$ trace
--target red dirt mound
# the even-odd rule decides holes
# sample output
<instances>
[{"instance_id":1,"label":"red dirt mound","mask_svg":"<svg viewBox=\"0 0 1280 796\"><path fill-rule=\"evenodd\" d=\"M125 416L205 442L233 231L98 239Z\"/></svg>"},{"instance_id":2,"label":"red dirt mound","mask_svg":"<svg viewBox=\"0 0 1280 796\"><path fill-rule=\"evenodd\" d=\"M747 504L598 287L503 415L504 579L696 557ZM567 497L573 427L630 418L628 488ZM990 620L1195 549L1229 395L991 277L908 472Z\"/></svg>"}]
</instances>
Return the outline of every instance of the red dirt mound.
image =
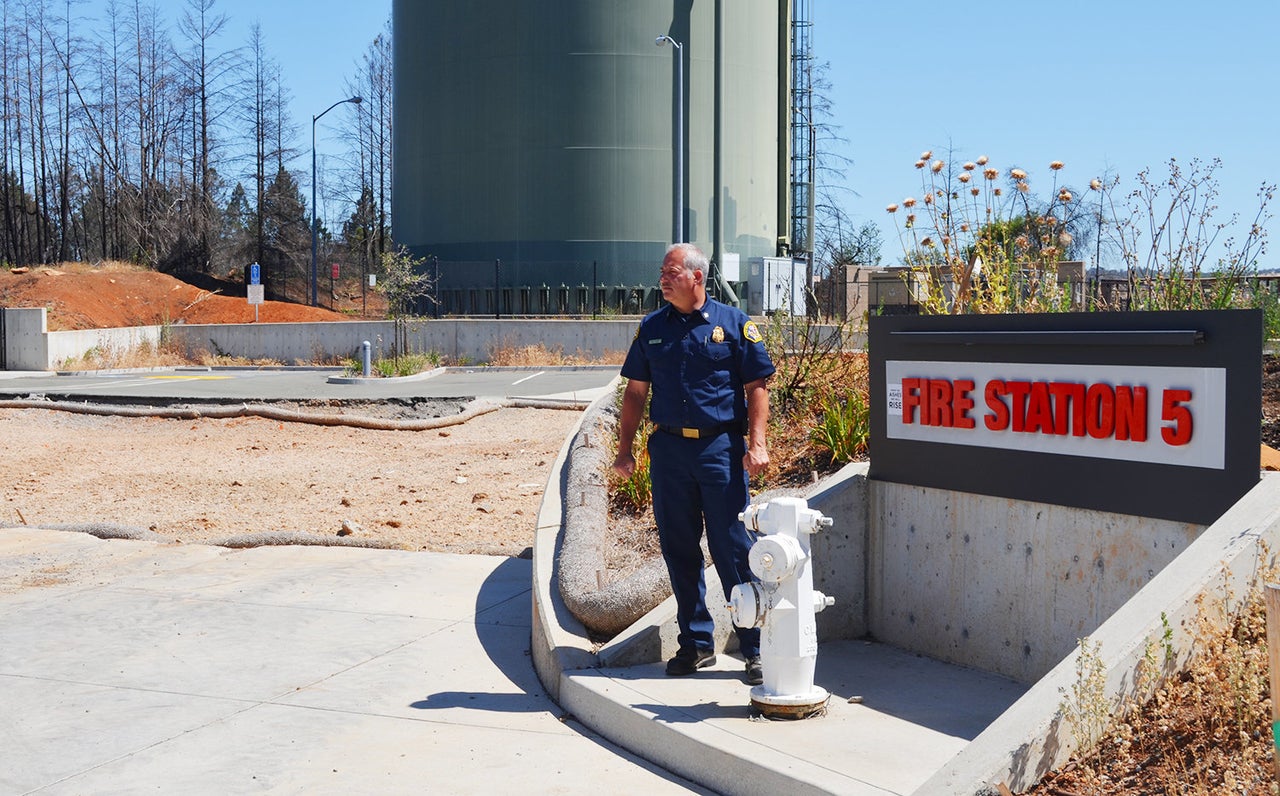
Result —
<instances>
[{"instance_id":1,"label":"red dirt mound","mask_svg":"<svg viewBox=\"0 0 1280 796\"><path fill-rule=\"evenodd\" d=\"M169 323L206 324L249 323L255 320L254 307L242 296L227 296L201 289L166 274L117 265L94 268L78 265L17 269L25 274L0 269L0 306L11 308L44 307L48 308L48 329L52 331L158 325ZM267 300L258 307L257 322L310 322L349 320L350 316L324 308Z\"/></svg>"}]
</instances>

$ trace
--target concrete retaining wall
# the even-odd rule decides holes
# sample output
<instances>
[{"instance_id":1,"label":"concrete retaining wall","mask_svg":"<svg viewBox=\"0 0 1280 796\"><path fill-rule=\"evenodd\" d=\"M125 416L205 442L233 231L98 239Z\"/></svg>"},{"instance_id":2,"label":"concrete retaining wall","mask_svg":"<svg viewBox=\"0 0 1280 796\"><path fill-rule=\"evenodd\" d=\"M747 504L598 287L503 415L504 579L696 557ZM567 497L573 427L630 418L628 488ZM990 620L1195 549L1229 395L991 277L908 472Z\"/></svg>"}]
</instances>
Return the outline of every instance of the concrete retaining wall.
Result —
<instances>
[{"instance_id":1,"label":"concrete retaining wall","mask_svg":"<svg viewBox=\"0 0 1280 796\"><path fill-rule=\"evenodd\" d=\"M2 310L4 317L4 343L6 368L10 370L47 370L50 366L48 347L47 312L45 308L27 308L13 309L7 308Z\"/></svg>"},{"instance_id":2,"label":"concrete retaining wall","mask_svg":"<svg viewBox=\"0 0 1280 796\"><path fill-rule=\"evenodd\" d=\"M413 353L436 353L453 362L489 362L496 350L539 346L571 355L598 358L611 351L625 351L634 335L637 320L502 320L445 319L406 322L402 327L401 350ZM396 330L392 321L355 321L347 322L220 325L187 325L171 327L170 334L190 351L202 350L236 357L274 359L288 364L325 361L355 356L364 340L370 341L375 358L391 356Z\"/></svg>"},{"instance_id":3,"label":"concrete retaining wall","mask_svg":"<svg viewBox=\"0 0 1280 796\"><path fill-rule=\"evenodd\" d=\"M997 673L1024 682L1035 682L1069 654L1078 639L1088 635L1189 547L1206 526L874 481L870 485L869 629L878 640L938 659Z\"/></svg>"},{"instance_id":4,"label":"concrete retaining wall","mask_svg":"<svg viewBox=\"0 0 1280 796\"><path fill-rule=\"evenodd\" d=\"M1203 597L1210 616L1224 616L1239 606L1241 598L1256 584L1261 568L1274 565L1274 552L1280 544L1280 474L1264 473L1261 482L1212 525L1089 636L1106 679L1105 696L1112 706L1137 695L1134 674L1148 647L1169 644L1180 667L1192 653L1197 614ZM1080 653L1078 649L1059 662L1020 699L915 792L921 796L944 793L953 794L990 793L994 784L1003 783L1016 792L1028 789L1048 772L1065 763L1080 745L1075 731L1058 708L1077 680L1076 668Z\"/></svg>"},{"instance_id":5,"label":"concrete retaining wall","mask_svg":"<svg viewBox=\"0 0 1280 796\"><path fill-rule=\"evenodd\" d=\"M1027 682L1037 681L1072 651L1078 639L1088 635L1193 543L1205 526L867 480L867 464L855 464L824 481L808 495L809 504L833 519L833 526L812 537L814 586L837 602L816 616L819 636L823 641L870 636L899 648Z\"/></svg>"},{"instance_id":6,"label":"concrete retaining wall","mask_svg":"<svg viewBox=\"0 0 1280 796\"><path fill-rule=\"evenodd\" d=\"M182 346L188 353L207 352L211 354L278 361L287 364L329 362L357 355L362 341L370 341L375 357L391 356L395 331L392 321L354 321L346 322L151 326L81 331L48 331L45 308L28 309L5 309L5 344L7 368L13 370L53 370L80 359L94 349L126 352L146 343L155 345L164 337ZM453 362L488 362L496 350L539 346L568 355L599 358L610 352L625 352L634 336L637 318L617 320L459 320L451 319L409 322L403 326L402 350L414 353L437 353Z\"/></svg>"},{"instance_id":7,"label":"concrete retaining wall","mask_svg":"<svg viewBox=\"0 0 1280 796\"><path fill-rule=\"evenodd\" d=\"M150 326L100 330L47 332L45 309L6 309L6 350L9 370L51 370L82 357L93 348L127 351L145 342L155 344L164 337L181 345L191 355L199 352L293 364L332 362L357 355L362 341L370 341L375 357L389 357L394 349L395 325L390 321L348 321L317 323L284 323ZM599 359L610 353L625 353L634 337L639 317L603 320L575 319L469 319L413 320L401 325L401 350L413 353L436 353L455 363L489 363L497 350L538 346L570 356ZM865 334L848 333L842 341L836 337L836 327L812 326L790 321L776 330L792 349L821 350L842 345L850 349L865 348ZM807 333L812 342L800 342Z\"/></svg>"},{"instance_id":8,"label":"concrete retaining wall","mask_svg":"<svg viewBox=\"0 0 1280 796\"><path fill-rule=\"evenodd\" d=\"M146 345L156 346L161 338L162 326L147 326L89 330L48 332L47 327L47 308L5 308L4 313L4 339L6 368L10 370L50 370L80 359L93 351L125 353Z\"/></svg>"}]
</instances>

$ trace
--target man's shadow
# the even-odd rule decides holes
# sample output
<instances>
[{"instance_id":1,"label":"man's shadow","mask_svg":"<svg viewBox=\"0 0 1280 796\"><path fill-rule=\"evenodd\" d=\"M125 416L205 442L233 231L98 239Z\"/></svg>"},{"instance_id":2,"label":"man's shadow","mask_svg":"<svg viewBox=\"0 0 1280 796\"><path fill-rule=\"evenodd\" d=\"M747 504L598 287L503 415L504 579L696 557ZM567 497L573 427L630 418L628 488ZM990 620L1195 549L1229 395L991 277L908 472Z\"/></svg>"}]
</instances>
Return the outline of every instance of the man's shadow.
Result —
<instances>
[{"instance_id":1,"label":"man's shadow","mask_svg":"<svg viewBox=\"0 0 1280 796\"><path fill-rule=\"evenodd\" d=\"M534 670L530 653L531 637L531 563L526 559L508 558L492 571L481 586L476 598L474 620L475 633L485 657L510 683L510 689L499 692L459 691L440 691L410 704L414 709L433 710L456 708L509 713L558 712L558 708L543 688Z\"/></svg>"}]
</instances>

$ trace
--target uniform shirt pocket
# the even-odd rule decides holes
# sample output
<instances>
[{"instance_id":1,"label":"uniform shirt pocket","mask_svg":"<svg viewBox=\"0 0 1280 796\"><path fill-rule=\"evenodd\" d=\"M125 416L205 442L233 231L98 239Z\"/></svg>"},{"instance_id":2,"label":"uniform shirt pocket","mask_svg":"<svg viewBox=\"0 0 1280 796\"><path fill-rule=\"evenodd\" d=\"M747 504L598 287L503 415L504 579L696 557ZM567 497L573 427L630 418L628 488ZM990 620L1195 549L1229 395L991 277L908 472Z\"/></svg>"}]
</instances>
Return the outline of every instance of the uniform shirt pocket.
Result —
<instances>
[{"instance_id":1,"label":"uniform shirt pocket","mask_svg":"<svg viewBox=\"0 0 1280 796\"><path fill-rule=\"evenodd\" d=\"M690 380L704 395L704 404L717 405L721 402L722 397L719 393L728 389L730 382L730 371L732 364L732 347L727 343L707 342L697 347L696 356L692 358Z\"/></svg>"},{"instance_id":2,"label":"uniform shirt pocket","mask_svg":"<svg viewBox=\"0 0 1280 796\"><path fill-rule=\"evenodd\" d=\"M724 342L718 343L708 341L707 343L700 348L700 354L715 364L716 367L723 367L723 360L727 359L731 356L732 352L730 345Z\"/></svg>"}]
</instances>

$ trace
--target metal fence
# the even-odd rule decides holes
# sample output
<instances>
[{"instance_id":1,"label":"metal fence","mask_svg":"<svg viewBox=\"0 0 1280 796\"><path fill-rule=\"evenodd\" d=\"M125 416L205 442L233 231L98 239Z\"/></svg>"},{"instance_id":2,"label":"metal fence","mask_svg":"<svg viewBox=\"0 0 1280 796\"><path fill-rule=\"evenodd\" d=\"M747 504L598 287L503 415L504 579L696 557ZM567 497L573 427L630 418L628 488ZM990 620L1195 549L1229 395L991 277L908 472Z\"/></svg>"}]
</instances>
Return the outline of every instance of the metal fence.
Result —
<instances>
[{"instance_id":1,"label":"metal fence","mask_svg":"<svg viewBox=\"0 0 1280 796\"><path fill-rule=\"evenodd\" d=\"M496 318L525 316L590 317L645 314L660 307L664 301L656 282L657 268L654 263L564 263L507 264L500 260L461 262L428 257L424 263L431 289L411 304L410 313L424 317L487 317ZM627 281L624 275L641 273L655 276L655 282L647 284ZM733 283L741 298L746 288L745 283Z\"/></svg>"}]
</instances>

